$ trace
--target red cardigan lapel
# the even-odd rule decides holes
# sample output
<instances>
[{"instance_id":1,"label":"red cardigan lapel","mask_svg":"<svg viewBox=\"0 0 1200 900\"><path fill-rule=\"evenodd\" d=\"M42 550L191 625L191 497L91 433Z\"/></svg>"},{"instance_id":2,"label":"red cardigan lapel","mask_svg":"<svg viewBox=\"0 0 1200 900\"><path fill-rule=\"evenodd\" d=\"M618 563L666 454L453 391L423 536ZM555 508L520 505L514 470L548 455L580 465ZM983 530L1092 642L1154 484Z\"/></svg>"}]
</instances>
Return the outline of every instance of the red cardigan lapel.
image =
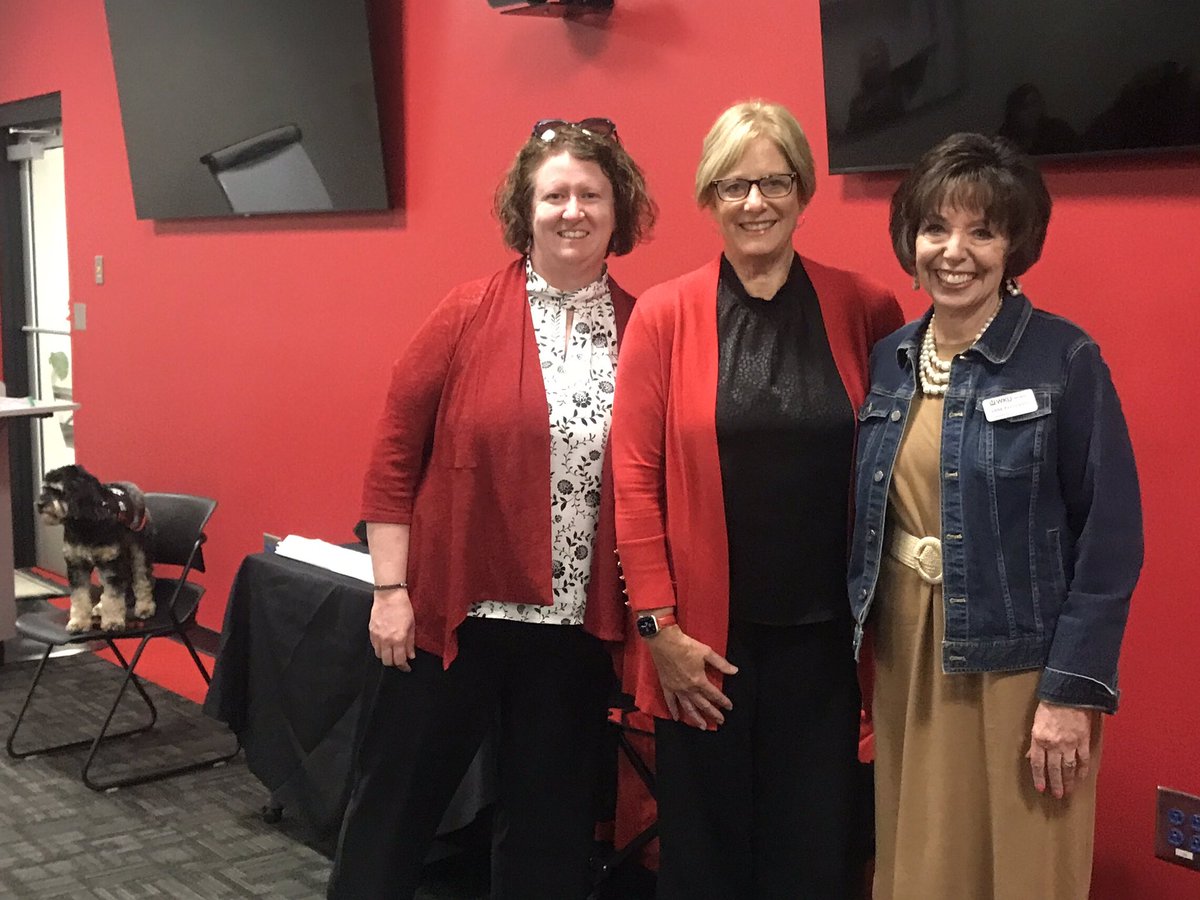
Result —
<instances>
[{"instance_id":1,"label":"red cardigan lapel","mask_svg":"<svg viewBox=\"0 0 1200 900\"><path fill-rule=\"evenodd\" d=\"M439 537L424 547L448 561L421 560L425 597L438 597L444 605L436 637L446 666L457 653L456 629L474 602L489 599L541 604L552 603L551 509L549 488L550 450L545 388L527 295L524 262L519 259L496 274L485 289L476 311L455 350L435 428L436 440L453 440L455 447L449 471L431 465L424 478L446 505L431 514L449 519L438 526ZM625 619L615 558L615 523L610 456L606 450L599 516L584 625L588 631L609 642L623 639ZM633 298L609 279L619 344L634 303Z\"/></svg>"}]
</instances>

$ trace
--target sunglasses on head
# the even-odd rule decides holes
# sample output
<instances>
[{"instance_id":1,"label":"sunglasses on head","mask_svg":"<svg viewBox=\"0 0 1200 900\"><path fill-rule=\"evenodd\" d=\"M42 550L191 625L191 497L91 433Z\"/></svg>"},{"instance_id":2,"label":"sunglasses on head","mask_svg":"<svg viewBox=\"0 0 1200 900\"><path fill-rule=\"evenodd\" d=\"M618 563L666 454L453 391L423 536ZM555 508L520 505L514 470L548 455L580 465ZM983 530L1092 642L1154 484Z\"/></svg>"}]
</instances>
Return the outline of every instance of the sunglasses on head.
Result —
<instances>
[{"instance_id":1,"label":"sunglasses on head","mask_svg":"<svg viewBox=\"0 0 1200 900\"><path fill-rule=\"evenodd\" d=\"M547 142L554 140L560 130L566 128L578 130L589 136L619 140L615 123L610 119L599 117L589 117L575 122L559 119L548 119L540 120L534 124L531 135Z\"/></svg>"}]
</instances>

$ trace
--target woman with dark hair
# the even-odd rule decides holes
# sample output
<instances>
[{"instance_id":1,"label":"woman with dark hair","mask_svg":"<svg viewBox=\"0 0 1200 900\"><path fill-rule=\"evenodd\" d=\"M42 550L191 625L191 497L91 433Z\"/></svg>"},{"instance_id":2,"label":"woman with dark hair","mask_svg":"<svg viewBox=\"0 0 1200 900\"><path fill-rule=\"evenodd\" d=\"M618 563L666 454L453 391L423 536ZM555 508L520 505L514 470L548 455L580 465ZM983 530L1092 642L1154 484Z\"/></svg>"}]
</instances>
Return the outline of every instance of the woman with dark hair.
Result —
<instances>
[{"instance_id":1,"label":"woman with dark hair","mask_svg":"<svg viewBox=\"0 0 1200 900\"><path fill-rule=\"evenodd\" d=\"M346 900L413 897L439 820L484 737L496 722L497 806L492 865L492 898L566 900L588 895L596 777L614 671L605 644L623 640L625 615L615 562L612 485L607 444L619 344L634 301L607 274L605 257L629 252L650 229L655 214L642 176L607 119L538 121L497 193L496 206L507 245L521 256L490 277L451 290L397 361L365 480L362 510L376 583L369 637L382 666L357 754L353 789L343 825L328 894Z\"/></svg>"},{"instance_id":2,"label":"woman with dark hair","mask_svg":"<svg viewBox=\"0 0 1200 900\"><path fill-rule=\"evenodd\" d=\"M701 268L652 288L636 308L624 347L613 424L619 550L631 606L638 615L636 698L639 706L655 716L660 849L659 900L766 900L803 897L837 900L857 894L854 823L860 702L844 590L856 409L866 391L866 361L871 344L902 322L894 296L854 273L828 267L795 253L794 231L817 186L812 156L804 131L786 107L752 100L723 111L705 139L695 181L695 199L715 220L724 251Z\"/></svg>"},{"instance_id":3,"label":"woman with dark hair","mask_svg":"<svg viewBox=\"0 0 1200 900\"><path fill-rule=\"evenodd\" d=\"M1143 556L1139 489L1131 445L1112 379L1095 342L1073 323L1033 307L1016 281L1040 256L1052 207L1049 195L1034 164L1004 139L958 133L929 151L903 181L892 200L890 227L896 257L933 302L927 314L877 344L871 356L871 390L860 411L855 525L849 583L858 647L866 629L874 636L877 836L875 900L957 897L1009 900L1083 900L1089 893L1101 714L1117 710L1117 662L1130 600Z\"/></svg>"}]
</instances>

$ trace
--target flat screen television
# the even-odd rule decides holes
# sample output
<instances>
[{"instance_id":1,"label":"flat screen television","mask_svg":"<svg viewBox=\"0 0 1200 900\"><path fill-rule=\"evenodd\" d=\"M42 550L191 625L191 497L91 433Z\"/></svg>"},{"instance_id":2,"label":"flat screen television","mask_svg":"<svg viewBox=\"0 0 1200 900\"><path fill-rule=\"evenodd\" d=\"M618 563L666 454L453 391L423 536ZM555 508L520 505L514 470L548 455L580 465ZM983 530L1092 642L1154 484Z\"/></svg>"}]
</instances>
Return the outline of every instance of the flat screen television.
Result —
<instances>
[{"instance_id":1,"label":"flat screen television","mask_svg":"<svg viewBox=\"0 0 1200 900\"><path fill-rule=\"evenodd\" d=\"M1055 157L1200 150L1200 3L1189 0L820 0L830 172L838 173L905 168L943 137L960 130L1005 135L1036 156Z\"/></svg>"},{"instance_id":2,"label":"flat screen television","mask_svg":"<svg viewBox=\"0 0 1200 900\"><path fill-rule=\"evenodd\" d=\"M105 6L137 217L158 219L287 213L384 210L388 200L379 130L365 0L106 0Z\"/></svg>"}]
</instances>

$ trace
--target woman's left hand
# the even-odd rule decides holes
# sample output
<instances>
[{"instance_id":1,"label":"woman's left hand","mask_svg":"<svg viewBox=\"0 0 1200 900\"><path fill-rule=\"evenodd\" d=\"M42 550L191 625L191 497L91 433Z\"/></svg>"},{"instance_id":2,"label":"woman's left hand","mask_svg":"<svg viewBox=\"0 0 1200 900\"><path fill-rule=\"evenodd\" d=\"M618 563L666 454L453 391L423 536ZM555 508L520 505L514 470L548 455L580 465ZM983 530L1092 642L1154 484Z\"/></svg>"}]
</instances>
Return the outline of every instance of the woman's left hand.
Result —
<instances>
[{"instance_id":1,"label":"woman's left hand","mask_svg":"<svg viewBox=\"0 0 1200 900\"><path fill-rule=\"evenodd\" d=\"M1061 799L1070 795L1076 782L1087 777L1090 766L1090 745L1095 710L1039 702L1032 726L1030 747L1026 755L1030 763L1036 790L1044 793L1048 785L1054 798Z\"/></svg>"}]
</instances>

